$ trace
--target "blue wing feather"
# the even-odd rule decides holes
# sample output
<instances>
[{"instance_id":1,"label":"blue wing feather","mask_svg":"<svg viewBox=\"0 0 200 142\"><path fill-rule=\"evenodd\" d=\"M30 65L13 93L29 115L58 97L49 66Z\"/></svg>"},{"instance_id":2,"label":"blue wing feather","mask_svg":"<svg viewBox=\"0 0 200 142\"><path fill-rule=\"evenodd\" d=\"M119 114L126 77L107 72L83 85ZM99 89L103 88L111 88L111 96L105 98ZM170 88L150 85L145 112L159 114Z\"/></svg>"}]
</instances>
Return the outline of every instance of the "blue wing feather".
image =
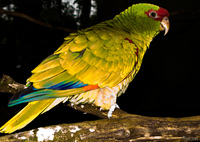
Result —
<instances>
[{"instance_id":1,"label":"blue wing feather","mask_svg":"<svg viewBox=\"0 0 200 142\"><path fill-rule=\"evenodd\" d=\"M14 95L10 100L8 105L9 107L23 103L34 101L36 101L46 99L61 97L59 95L60 91L61 93L67 90L79 88L89 85L78 81L77 82L73 83L75 82L63 83L64 82L59 83L47 88L43 89L37 89L32 86L34 85L29 86L28 88Z\"/></svg>"},{"instance_id":2,"label":"blue wing feather","mask_svg":"<svg viewBox=\"0 0 200 142\"><path fill-rule=\"evenodd\" d=\"M62 72L58 72L55 75L56 69L55 72L52 72L52 76L50 76L47 78L40 76L39 77L36 75L37 79L32 81L30 80L31 85L27 88L16 94L10 99L8 106L12 106L23 103L53 98L64 97L71 95L76 95L76 93L82 93L83 89L79 89L81 88L88 85L89 84L85 84L76 78L76 76L70 75L64 68ZM53 55L48 57L34 70L34 74L45 74L46 71L48 75L50 69L52 69L56 68L58 66L53 66L52 64L48 64L49 62L53 63L53 61L56 65L60 64L59 63L57 59L60 57L57 55ZM37 69L41 67L41 70ZM38 86L37 82L38 83L40 84Z\"/></svg>"},{"instance_id":3,"label":"blue wing feather","mask_svg":"<svg viewBox=\"0 0 200 142\"><path fill-rule=\"evenodd\" d=\"M77 81L78 82L73 83L75 82L71 82L65 83L67 82L61 82L52 86L51 86L45 89L63 90L70 89L83 87L88 85L89 84L85 84L81 82Z\"/></svg>"}]
</instances>

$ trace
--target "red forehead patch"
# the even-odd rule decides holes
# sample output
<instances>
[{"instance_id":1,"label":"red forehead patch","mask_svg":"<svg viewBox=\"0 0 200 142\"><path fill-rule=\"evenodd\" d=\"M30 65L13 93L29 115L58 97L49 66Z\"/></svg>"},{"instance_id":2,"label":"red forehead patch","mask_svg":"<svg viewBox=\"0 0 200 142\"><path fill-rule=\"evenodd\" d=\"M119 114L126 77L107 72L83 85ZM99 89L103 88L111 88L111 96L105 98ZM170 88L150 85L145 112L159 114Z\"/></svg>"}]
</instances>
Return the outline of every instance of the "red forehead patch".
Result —
<instances>
[{"instance_id":1,"label":"red forehead patch","mask_svg":"<svg viewBox=\"0 0 200 142\"><path fill-rule=\"evenodd\" d=\"M161 16L165 17L165 16L169 17L169 14L167 10L163 8L160 7L158 11L157 12L158 15Z\"/></svg>"},{"instance_id":2,"label":"red forehead patch","mask_svg":"<svg viewBox=\"0 0 200 142\"><path fill-rule=\"evenodd\" d=\"M163 8L159 8L158 11L154 10L152 10L152 9L147 12L144 13L148 15L147 16L158 21L162 21L163 17L169 17L169 14L167 10ZM152 17L152 13L154 13L154 14Z\"/></svg>"}]
</instances>

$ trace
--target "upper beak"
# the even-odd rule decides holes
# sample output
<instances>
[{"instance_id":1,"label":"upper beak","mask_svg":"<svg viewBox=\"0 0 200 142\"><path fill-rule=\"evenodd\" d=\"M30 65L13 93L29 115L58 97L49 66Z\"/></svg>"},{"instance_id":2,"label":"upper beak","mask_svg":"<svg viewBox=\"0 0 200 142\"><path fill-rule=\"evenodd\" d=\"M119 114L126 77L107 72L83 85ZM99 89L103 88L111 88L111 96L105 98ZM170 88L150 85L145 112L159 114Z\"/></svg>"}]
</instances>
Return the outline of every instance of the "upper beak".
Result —
<instances>
[{"instance_id":1,"label":"upper beak","mask_svg":"<svg viewBox=\"0 0 200 142\"><path fill-rule=\"evenodd\" d=\"M160 27L160 29L158 30L163 31L165 30L164 36L165 35L168 33L170 25L168 17L164 17L161 22Z\"/></svg>"}]
</instances>

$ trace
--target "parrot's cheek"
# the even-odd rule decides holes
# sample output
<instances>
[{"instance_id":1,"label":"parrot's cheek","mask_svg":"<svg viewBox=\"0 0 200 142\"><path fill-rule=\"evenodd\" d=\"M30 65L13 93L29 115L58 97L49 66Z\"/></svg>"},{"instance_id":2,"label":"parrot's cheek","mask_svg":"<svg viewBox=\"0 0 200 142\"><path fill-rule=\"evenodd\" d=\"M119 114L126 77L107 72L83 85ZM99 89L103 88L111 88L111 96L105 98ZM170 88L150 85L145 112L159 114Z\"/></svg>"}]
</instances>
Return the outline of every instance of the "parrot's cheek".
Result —
<instances>
[{"instance_id":1,"label":"parrot's cheek","mask_svg":"<svg viewBox=\"0 0 200 142\"><path fill-rule=\"evenodd\" d=\"M170 25L168 17L163 17L162 21L161 22L159 30L161 31L165 31L164 35L166 35L168 33Z\"/></svg>"}]
</instances>

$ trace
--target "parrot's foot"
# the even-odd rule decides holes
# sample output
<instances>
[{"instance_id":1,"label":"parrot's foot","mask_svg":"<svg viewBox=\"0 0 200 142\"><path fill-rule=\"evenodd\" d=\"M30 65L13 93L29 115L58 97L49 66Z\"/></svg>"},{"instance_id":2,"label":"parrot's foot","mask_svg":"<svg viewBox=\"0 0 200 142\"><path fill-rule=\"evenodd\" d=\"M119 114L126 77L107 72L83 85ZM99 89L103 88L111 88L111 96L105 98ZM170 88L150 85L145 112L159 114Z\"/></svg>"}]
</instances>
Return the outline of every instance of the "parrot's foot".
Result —
<instances>
[{"instance_id":1,"label":"parrot's foot","mask_svg":"<svg viewBox=\"0 0 200 142\"><path fill-rule=\"evenodd\" d=\"M114 112L115 108L119 108L118 104L116 103L114 103L110 108L107 115L109 119L110 118L112 117L112 113Z\"/></svg>"}]
</instances>

